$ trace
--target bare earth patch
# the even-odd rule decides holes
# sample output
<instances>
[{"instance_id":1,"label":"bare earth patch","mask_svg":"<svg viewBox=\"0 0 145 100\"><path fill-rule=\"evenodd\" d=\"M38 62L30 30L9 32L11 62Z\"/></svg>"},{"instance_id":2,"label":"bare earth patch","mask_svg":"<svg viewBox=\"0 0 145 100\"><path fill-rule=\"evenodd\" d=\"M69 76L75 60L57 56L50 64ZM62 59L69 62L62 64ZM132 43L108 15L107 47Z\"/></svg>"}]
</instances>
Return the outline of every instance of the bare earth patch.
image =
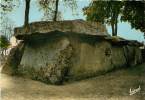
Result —
<instances>
[{"instance_id":1,"label":"bare earth patch","mask_svg":"<svg viewBox=\"0 0 145 100\"><path fill-rule=\"evenodd\" d=\"M0 79L1 97L0 99L5 100L145 100L145 64L142 64L142 65L130 68L117 70L97 77L84 80L70 83L66 83L63 85L58 86L45 84L41 82L28 79L20 77L13 76L9 76L4 74L1 74ZM130 88L135 89L139 87L140 84L141 90L141 91L136 93L136 94L130 96L129 93Z\"/></svg>"}]
</instances>

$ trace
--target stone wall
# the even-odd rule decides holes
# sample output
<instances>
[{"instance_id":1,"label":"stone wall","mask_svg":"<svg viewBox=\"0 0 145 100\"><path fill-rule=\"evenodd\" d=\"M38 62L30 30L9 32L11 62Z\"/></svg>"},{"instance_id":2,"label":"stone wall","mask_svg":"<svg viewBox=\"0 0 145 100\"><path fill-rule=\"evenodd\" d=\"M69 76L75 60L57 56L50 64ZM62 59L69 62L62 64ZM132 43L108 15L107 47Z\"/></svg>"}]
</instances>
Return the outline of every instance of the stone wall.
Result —
<instances>
[{"instance_id":1,"label":"stone wall","mask_svg":"<svg viewBox=\"0 0 145 100\"><path fill-rule=\"evenodd\" d=\"M109 43L105 41L97 41L94 43L88 43L88 41L81 41L73 39L75 40L70 42L72 43L72 45L74 49L74 54L73 52L74 56L73 54L72 64L73 64L71 69L70 70L69 76L75 80L81 79L94 76L99 74L103 72L107 72L107 71L112 69L112 67L113 67L111 63L112 58L110 56L106 56L105 53L106 48L110 48L111 50L111 46L110 43Z\"/></svg>"},{"instance_id":2,"label":"stone wall","mask_svg":"<svg viewBox=\"0 0 145 100\"><path fill-rule=\"evenodd\" d=\"M136 65L136 64L140 63L141 59L142 59L141 55L141 51L139 50L138 46L132 45L128 45L129 41L121 38L116 37L114 41L111 36L107 32L105 26L100 23L92 22L88 22L81 20L72 20L74 21L69 21L47 22L35 22L30 24L28 28L23 27L15 28L15 34L14 34L17 39L24 40L23 44L16 47L11 51L7 62L4 66L4 72L8 72L5 70L11 69L13 73L17 73L33 79L39 80L48 83L57 84L61 84L65 81L70 80L77 80L102 74L112 70L116 68L132 66ZM114 44L113 42L118 42Z\"/></svg>"},{"instance_id":3,"label":"stone wall","mask_svg":"<svg viewBox=\"0 0 145 100\"><path fill-rule=\"evenodd\" d=\"M78 80L87 78L102 74L117 68L123 67L123 66L127 67L131 65L132 66L136 65L141 59L140 51L137 47L124 45L119 46L117 45L113 45L109 42L105 40L101 39L96 40L96 38L92 38L87 36L85 37L81 37L78 35L72 36L74 35L54 35L54 37L45 37L44 39L36 40L32 40L25 43L25 49L20 64L18 68L18 72L24 75L33 79L42 81L46 83L58 84L62 84L64 82L62 81L73 80Z\"/></svg>"},{"instance_id":4,"label":"stone wall","mask_svg":"<svg viewBox=\"0 0 145 100\"><path fill-rule=\"evenodd\" d=\"M112 59L113 63L112 63L115 69L116 68L125 66L126 68L127 62L125 57L125 53L128 53L124 50L123 46L112 46Z\"/></svg>"},{"instance_id":5,"label":"stone wall","mask_svg":"<svg viewBox=\"0 0 145 100\"><path fill-rule=\"evenodd\" d=\"M62 82L62 79L64 79L65 74L67 70L67 67L69 67L69 60L71 56L72 51L72 47L70 46L70 42L65 38L61 37L59 38L54 38L56 39L49 38L41 40L33 41L26 43L26 45L24 53L18 69L20 73L37 80L40 80L46 82L50 82L54 84L57 84Z\"/></svg>"},{"instance_id":6,"label":"stone wall","mask_svg":"<svg viewBox=\"0 0 145 100\"><path fill-rule=\"evenodd\" d=\"M18 74L18 67L20 63L21 59L22 58L25 46L26 45L22 42L21 41L18 45L12 48L8 56L6 61L5 62L3 66L2 73L4 73L12 75Z\"/></svg>"}]
</instances>

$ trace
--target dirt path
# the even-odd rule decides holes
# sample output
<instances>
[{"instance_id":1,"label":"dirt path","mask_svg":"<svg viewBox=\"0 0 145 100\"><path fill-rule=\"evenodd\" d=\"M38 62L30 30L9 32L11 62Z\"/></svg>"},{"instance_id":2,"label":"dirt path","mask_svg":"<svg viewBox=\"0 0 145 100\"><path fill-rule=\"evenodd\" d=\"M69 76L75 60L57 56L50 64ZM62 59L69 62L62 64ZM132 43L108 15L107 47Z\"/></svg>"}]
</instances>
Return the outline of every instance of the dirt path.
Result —
<instances>
[{"instance_id":1,"label":"dirt path","mask_svg":"<svg viewBox=\"0 0 145 100\"><path fill-rule=\"evenodd\" d=\"M123 69L117 71L111 72L105 75L103 75L93 78L77 82L69 83L64 84L66 85L59 86L49 85L36 81L19 77L10 76L3 74L2 73L0 79L1 95L1 99L4 100L145 100L145 64L141 65L133 68ZM138 88L139 84L141 88L141 91L131 96L130 97L129 92L130 88Z\"/></svg>"}]
</instances>

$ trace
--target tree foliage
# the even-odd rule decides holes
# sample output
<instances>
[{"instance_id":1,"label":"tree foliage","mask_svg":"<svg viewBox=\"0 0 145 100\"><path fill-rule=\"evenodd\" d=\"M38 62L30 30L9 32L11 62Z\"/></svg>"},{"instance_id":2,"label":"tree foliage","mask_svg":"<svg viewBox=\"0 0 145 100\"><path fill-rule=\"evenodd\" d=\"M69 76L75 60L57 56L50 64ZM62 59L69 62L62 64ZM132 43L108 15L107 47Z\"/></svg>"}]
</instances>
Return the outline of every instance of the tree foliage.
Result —
<instances>
[{"instance_id":1,"label":"tree foliage","mask_svg":"<svg viewBox=\"0 0 145 100\"><path fill-rule=\"evenodd\" d=\"M13 33L14 23L10 18L9 19L8 13L15 9L17 7L18 7L20 2L18 1L20 0L1 0L0 5L0 35L2 35L2 40L4 36L9 40Z\"/></svg>"},{"instance_id":2,"label":"tree foliage","mask_svg":"<svg viewBox=\"0 0 145 100\"><path fill-rule=\"evenodd\" d=\"M5 36L9 41L14 32L13 30L15 25L13 21L6 15L3 15L1 18L0 25L1 23L0 28L0 34Z\"/></svg>"},{"instance_id":3,"label":"tree foliage","mask_svg":"<svg viewBox=\"0 0 145 100\"><path fill-rule=\"evenodd\" d=\"M20 1L18 0L1 0L0 3L0 11L1 13L4 12L2 13L7 12L11 12L14 8L19 6Z\"/></svg>"},{"instance_id":4,"label":"tree foliage","mask_svg":"<svg viewBox=\"0 0 145 100\"><path fill-rule=\"evenodd\" d=\"M54 19L54 12L52 11L48 11L50 12L45 12L42 17L41 20L44 21L53 21ZM63 20L63 16L61 12L59 11L58 10L56 21L59 21Z\"/></svg>"},{"instance_id":5,"label":"tree foliage","mask_svg":"<svg viewBox=\"0 0 145 100\"><path fill-rule=\"evenodd\" d=\"M56 7L55 3L56 5L56 0L38 0L38 7L41 9L39 10L44 12L44 14L42 20L48 20L46 21L51 20L57 20L57 18L56 18L58 15L58 12L55 12L55 7ZM57 6L58 8L58 5ZM55 17L54 18L54 16L55 16ZM56 15L57 15L57 16L56 16Z\"/></svg>"},{"instance_id":6,"label":"tree foliage","mask_svg":"<svg viewBox=\"0 0 145 100\"><path fill-rule=\"evenodd\" d=\"M121 1L115 2L117 1L104 1L98 0L100 1L92 1L89 6L84 8L83 10L85 15L87 15L87 20L93 21L97 21L103 23L111 25L112 29L112 34L113 36L117 35L117 24L119 15L121 11L122 3Z\"/></svg>"},{"instance_id":7,"label":"tree foliage","mask_svg":"<svg viewBox=\"0 0 145 100\"><path fill-rule=\"evenodd\" d=\"M9 45L10 44L7 38L5 37L7 36L1 35L0 36L0 48L2 49L6 49Z\"/></svg>"},{"instance_id":8,"label":"tree foliage","mask_svg":"<svg viewBox=\"0 0 145 100\"><path fill-rule=\"evenodd\" d=\"M143 1L124 1L126 0L120 1L111 1L113 0L107 1L103 1L100 0L96 1L92 1L88 7L86 7L83 9L84 13L87 17L86 19L92 21L96 21L107 24L111 25L112 29L112 36L117 35L117 24L118 20L125 21L129 22L131 24L132 28L138 29L145 33L145 2Z\"/></svg>"},{"instance_id":9,"label":"tree foliage","mask_svg":"<svg viewBox=\"0 0 145 100\"><path fill-rule=\"evenodd\" d=\"M62 20L62 16L63 16L60 10L59 9L60 0L38 0L38 5L40 6L37 6L41 9L39 10L44 12L43 19L44 20L51 20L55 21ZM69 7L73 10L72 11L77 8L76 0L61 0L61 3L62 1L64 5Z\"/></svg>"},{"instance_id":10,"label":"tree foliage","mask_svg":"<svg viewBox=\"0 0 145 100\"><path fill-rule=\"evenodd\" d=\"M143 32L145 33L145 1L131 1L133 2L128 1L124 1L124 8L122 12L121 20L126 22L126 21L130 23L132 27L133 28L138 29Z\"/></svg>"}]
</instances>

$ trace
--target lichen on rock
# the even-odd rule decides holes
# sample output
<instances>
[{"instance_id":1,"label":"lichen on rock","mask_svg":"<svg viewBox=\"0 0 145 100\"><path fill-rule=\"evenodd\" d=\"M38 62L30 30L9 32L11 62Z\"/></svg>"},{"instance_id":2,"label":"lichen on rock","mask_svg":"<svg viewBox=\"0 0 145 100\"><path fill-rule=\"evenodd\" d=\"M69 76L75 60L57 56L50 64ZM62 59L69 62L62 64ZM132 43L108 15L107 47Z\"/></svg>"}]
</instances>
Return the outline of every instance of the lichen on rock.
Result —
<instances>
[{"instance_id":1,"label":"lichen on rock","mask_svg":"<svg viewBox=\"0 0 145 100\"><path fill-rule=\"evenodd\" d=\"M48 62L43 66L39 68L38 68L34 66L26 66L22 64L19 67L19 71L20 73L33 79L42 81L46 83L58 84L62 84L65 79L65 77L66 77L70 67L71 67L71 58L73 51L71 44L68 44L63 47L62 47L60 51L56 51L58 52L54 55L52 56L56 56L53 58L55 58L52 62L48 63Z\"/></svg>"}]
</instances>

